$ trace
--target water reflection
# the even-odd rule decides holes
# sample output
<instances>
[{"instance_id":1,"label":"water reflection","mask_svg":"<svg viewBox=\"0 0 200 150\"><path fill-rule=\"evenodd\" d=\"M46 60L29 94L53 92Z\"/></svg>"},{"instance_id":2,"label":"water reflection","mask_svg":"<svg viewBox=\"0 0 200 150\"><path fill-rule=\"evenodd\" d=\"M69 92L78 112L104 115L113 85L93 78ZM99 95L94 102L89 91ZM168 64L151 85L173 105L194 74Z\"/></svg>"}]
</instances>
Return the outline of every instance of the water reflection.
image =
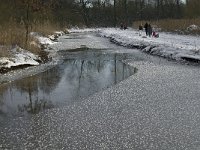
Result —
<instances>
[{"instance_id":1,"label":"water reflection","mask_svg":"<svg viewBox=\"0 0 200 150\"><path fill-rule=\"evenodd\" d=\"M20 80L10 83L0 87L0 114L18 114L19 112L28 113L37 113L43 110L64 105L68 105L77 101L81 101L81 97L86 97L94 93L110 86L117 83L133 74L136 70L136 69L126 65L121 61L130 57L128 54L111 54L92 52L76 52L72 53L65 52L61 52L64 62L54 68L47 71L43 73Z\"/></svg>"}]
</instances>

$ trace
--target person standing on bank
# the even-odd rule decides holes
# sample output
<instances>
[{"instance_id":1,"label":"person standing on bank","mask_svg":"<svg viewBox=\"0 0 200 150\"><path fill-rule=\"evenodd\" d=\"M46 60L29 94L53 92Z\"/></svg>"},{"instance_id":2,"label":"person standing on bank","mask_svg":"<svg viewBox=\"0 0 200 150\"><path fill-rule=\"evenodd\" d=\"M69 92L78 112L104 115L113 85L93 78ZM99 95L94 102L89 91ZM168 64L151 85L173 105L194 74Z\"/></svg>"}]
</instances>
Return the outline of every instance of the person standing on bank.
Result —
<instances>
[{"instance_id":1,"label":"person standing on bank","mask_svg":"<svg viewBox=\"0 0 200 150\"><path fill-rule=\"evenodd\" d=\"M124 26L124 30L128 29L127 24L125 21Z\"/></svg>"},{"instance_id":2,"label":"person standing on bank","mask_svg":"<svg viewBox=\"0 0 200 150\"><path fill-rule=\"evenodd\" d=\"M120 28L122 31L124 27L124 26L122 22L121 21Z\"/></svg>"},{"instance_id":3,"label":"person standing on bank","mask_svg":"<svg viewBox=\"0 0 200 150\"><path fill-rule=\"evenodd\" d=\"M148 24L147 29L148 36L151 37L152 35L152 28L150 24Z\"/></svg>"},{"instance_id":4,"label":"person standing on bank","mask_svg":"<svg viewBox=\"0 0 200 150\"><path fill-rule=\"evenodd\" d=\"M148 32L147 27L148 29L148 23L146 22L144 26L146 34L146 36L148 36Z\"/></svg>"}]
</instances>

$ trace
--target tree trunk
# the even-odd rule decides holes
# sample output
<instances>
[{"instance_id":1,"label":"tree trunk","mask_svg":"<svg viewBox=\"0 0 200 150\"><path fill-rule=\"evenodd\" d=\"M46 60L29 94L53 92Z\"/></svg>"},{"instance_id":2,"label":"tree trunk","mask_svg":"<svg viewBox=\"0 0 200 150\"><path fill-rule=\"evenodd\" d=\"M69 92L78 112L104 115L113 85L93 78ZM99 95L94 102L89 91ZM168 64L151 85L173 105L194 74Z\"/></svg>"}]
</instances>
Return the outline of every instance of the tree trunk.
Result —
<instances>
[{"instance_id":1,"label":"tree trunk","mask_svg":"<svg viewBox=\"0 0 200 150\"><path fill-rule=\"evenodd\" d=\"M30 5L29 0L26 5L26 19L25 23L26 33L26 42L25 40L26 49L28 46L29 34L29 30L30 26L29 28L30 24Z\"/></svg>"}]
</instances>

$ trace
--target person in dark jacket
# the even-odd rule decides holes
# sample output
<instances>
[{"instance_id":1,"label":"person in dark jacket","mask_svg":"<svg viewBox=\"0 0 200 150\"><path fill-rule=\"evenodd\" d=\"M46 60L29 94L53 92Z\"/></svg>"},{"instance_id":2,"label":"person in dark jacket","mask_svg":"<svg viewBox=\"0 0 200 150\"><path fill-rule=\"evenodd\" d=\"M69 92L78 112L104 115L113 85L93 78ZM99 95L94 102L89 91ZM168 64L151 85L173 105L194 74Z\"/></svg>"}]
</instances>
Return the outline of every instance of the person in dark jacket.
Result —
<instances>
[{"instance_id":1,"label":"person in dark jacket","mask_svg":"<svg viewBox=\"0 0 200 150\"><path fill-rule=\"evenodd\" d=\"M124 26L124 30L128 29L127 24L125 21Z\"/></svg>"},{"instance_id":2,"label":"person in dark jacket","mask_svg":"<svg viewBox=\"0 0 200 150\"><path fill-rule=\"evenodd\" d=\"M144 26L146 34L147 37L148 34L148 29L147 31L148 25L147 21Z\"/></svg>"},{"instance_id":3,"label":"person in dark jacket","mask_svg":"<svg viewBox=\"0 0 200 150\"><path fill-rule=\"evenodd\" d=\"M122 22L121 21L120 27L121 31L124 27L124 26Z\"/></svg>"},{"instance_id":4,"label":"person in dark jacket","mask_svg":"<svg viewBox=\"0 0 200 150\"><path fill-rule=\"evenodd\" d=\"M152 28L150 24L148 24L147 29L148 36L151 37L152 35Z\"/></svg>"}]
</instances>

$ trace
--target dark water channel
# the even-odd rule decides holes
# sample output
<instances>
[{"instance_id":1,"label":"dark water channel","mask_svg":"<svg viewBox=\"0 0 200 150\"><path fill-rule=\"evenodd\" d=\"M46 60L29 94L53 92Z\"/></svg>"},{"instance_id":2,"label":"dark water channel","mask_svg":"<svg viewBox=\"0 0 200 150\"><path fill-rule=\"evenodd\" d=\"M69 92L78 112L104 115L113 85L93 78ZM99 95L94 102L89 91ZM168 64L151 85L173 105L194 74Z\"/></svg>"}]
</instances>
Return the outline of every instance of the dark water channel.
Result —
<instances>
[{"instance_id":1,"label":"dark water channel","mask_svg":"<svg viewBox=\"0 0 200 150\"><path fill-rule=\"evenodd\" d=\"M22 79L6 84L0 85L0 116L14 115L18 114L37 113L45 109L48 109L56 107L60 107L63 105L69 105L75 102L83 100L83 97L88 97L88 96L117 83L134 74L137 69L127 65L123 61L123 60L132 58L131 54L125 53L115 53L111 51L106 50L82 49L77 49L69 52L65 51L58 52L62 58L63 62L51 69L39 74Z\"/></svg>"}]
</instances>

